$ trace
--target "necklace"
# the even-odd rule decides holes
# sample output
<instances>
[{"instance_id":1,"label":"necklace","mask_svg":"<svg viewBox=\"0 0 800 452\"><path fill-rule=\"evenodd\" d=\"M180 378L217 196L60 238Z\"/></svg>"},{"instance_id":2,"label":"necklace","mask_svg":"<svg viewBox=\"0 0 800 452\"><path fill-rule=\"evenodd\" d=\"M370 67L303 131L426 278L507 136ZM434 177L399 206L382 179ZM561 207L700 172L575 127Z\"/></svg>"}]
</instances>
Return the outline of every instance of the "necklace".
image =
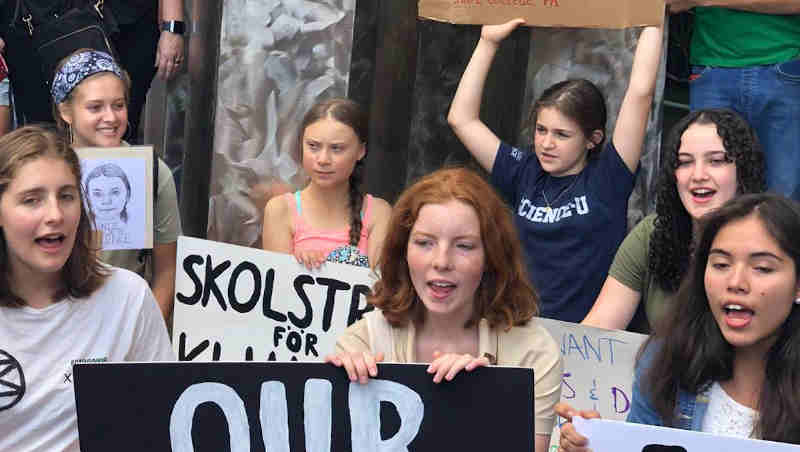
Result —
<instances>
[{"instance_id":1,"label":"necklace","mask_svg":"<svg viewBox=\"0 0 800 452\"><path fill-rule=\"evenodd\" d=\"M564 189L558 193L551 203L548 199L545 190L550 179L546 179L545 183L541 191L544 200L546 204L546 208L545 209L546 213L550 213L552 210L551 204L555 204L563 195L571 191L571 190L575 185L579 177L576 175L572 182Z\"/></svg>"}]
</instances>

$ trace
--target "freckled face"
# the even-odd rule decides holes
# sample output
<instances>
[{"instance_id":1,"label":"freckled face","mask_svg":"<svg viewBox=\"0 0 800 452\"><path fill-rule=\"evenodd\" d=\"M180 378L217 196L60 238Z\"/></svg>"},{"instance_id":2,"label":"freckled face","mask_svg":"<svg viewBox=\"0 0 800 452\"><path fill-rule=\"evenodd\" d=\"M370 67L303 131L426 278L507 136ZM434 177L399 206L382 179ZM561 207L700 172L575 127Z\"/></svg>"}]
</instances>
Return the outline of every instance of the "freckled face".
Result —
<instances>
[{"instance_id":1,"label":"freckled face","mask_svg":"<svg viewBox=\"0 0 800 452\"><path fill-rule=\"evenodd\" d=\"M424 305L428 315L446 316L457 322L464 322L471 317L474 305L474 299L484 271L486 258L483 246L479 220L474 208L460 201L452 200L443 204L426 204L420 210L417 219L412 228L407 247L407 261L412 282L418 296Z\"/></svg>"},{"instance_id":2,"label":"freckled face","mask_svg":"<svg viewBox=\"0 0 800 452\"><path fill-rule=\"evenodd\" d=\"M747 217L730 223L721 228L712 244L705 272L705 287L711 311L725 339L739 350L756 347L765 350L774 343L791 310L795 309L794 300L800 296L800 288L793 259L785 253L754 213Z\"/></svg>"}]
</instances>

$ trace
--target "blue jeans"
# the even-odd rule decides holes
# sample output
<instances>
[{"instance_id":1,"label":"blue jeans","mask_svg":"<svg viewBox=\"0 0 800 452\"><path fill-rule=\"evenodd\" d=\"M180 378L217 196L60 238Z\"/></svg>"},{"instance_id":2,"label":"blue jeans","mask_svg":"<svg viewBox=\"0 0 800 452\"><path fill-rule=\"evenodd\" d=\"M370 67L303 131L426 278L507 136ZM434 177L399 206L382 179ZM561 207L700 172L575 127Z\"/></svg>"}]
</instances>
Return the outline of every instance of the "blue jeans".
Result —
<instances>
[{"instance_id":1,"label":"blue jeans","mask_svg":"<svg viewBox=\"0 0 800 452\"><path fill-rule=\"evenodd\" d=\"M740 68L730 68L703 66L692 66L693 79L690 83L690 110L727 107L739 112L755 129L765 154L767 185L769 190L800 200L800 58L781 63Z\"/></svg>"}]
</instances>

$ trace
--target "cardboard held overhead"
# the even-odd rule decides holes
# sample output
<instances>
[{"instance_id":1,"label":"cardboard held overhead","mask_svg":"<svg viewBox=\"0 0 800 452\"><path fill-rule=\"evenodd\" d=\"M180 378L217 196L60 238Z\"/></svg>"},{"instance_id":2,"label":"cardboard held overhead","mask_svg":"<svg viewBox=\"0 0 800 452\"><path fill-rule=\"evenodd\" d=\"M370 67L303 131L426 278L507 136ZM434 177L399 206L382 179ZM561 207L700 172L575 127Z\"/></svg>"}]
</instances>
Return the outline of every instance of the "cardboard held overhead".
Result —
<instances>
[{"instance_id":1,"label":"cardboard held overhead","mask_svg":"<svg viewBox=\"0 0 800 452\"><path fill-rule=\"evenodd\" d=\"M663 0L418 0L419 16L438 21L459 24L499 24L518 17L525 18L527 25L534 26L593 28L611 28L616 29L636 26L661 25L664 19L665 5Z\"/></svg>"}]
</instances>

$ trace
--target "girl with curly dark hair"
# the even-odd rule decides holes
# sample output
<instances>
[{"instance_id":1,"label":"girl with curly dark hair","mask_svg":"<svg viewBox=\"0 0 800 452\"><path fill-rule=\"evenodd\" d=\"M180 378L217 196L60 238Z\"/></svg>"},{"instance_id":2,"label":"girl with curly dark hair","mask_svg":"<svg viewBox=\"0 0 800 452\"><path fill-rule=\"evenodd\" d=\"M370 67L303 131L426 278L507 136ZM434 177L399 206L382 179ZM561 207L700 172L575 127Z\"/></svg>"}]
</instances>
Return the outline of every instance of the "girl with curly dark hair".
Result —
<instances>
[{"instance_id":1,"label":"girl with curly dark hair","mask_svg":"<svg viewBox=\"0 0 800 452\"><path fill-rule=\"evenodd\" d=\"M645 218L632 230L618 250L605 283L592 309L582 323L605 328L620 329L628 327L642 300L650 325L659 320L668 309L668 300L681 283L689 263L696 224L703 215L738 195L764 191L764 156L754 131L746 121L734 111L725 109L708 109L690 113L675 125L668 136L656 190L656 213ZM646 323L634 321L630 328L645 333L649 328Z\"/></svg>"},{"instance_id":2,"label":"girl with curly dark hair","mask_svg":"<svg viewBox=\"0 0 800 452\"><path fill-rule=\"evenodd\" d=\"M491 364L534 368L536 452L545 452L555 418L553 407L559 398L562 364L558 347L547 331L533 320L538 311L538 298L526 275L522 252L509 209L493 189L475 172L462 168L434 171L406 190L395 204L380 260L381 279L376 283L369 302L378 308L350 327L337 341L337 353L326 360L345 368L351 380L365 382L377 375L376 361L408 363L418 362L431 363L428 370L436 383L453 378L460 372Z\"/></svg>"}]
</instances>

